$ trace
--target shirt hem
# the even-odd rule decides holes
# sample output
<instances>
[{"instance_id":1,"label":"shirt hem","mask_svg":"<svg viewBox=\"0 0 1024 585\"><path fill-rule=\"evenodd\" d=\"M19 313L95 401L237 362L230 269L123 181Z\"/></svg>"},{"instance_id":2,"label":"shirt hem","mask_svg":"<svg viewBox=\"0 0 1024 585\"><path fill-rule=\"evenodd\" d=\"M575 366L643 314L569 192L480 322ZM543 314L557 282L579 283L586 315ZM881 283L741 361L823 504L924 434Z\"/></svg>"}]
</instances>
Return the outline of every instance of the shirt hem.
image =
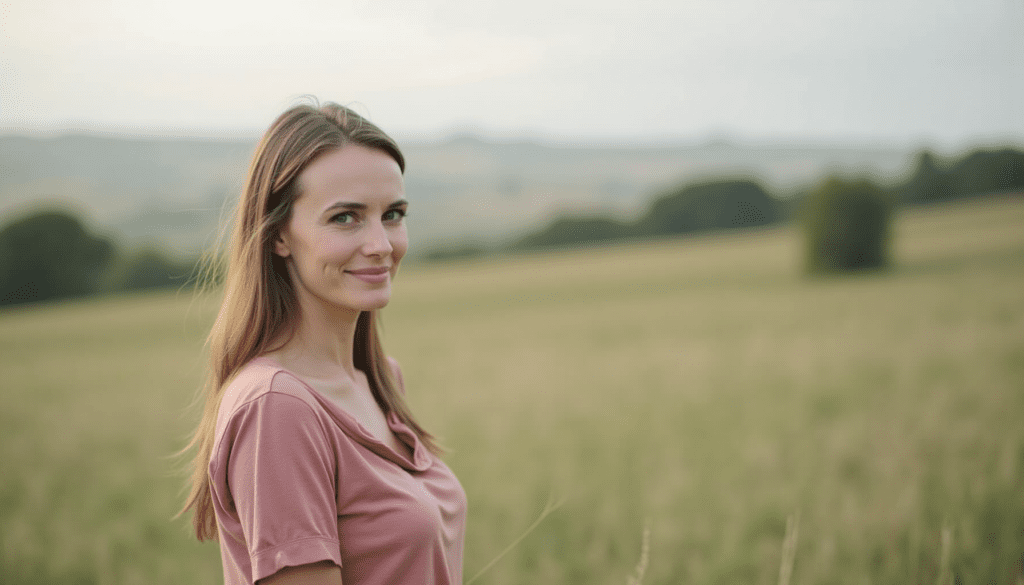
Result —
<instances>
[{"instance_id":1,"label":"shirt hem","mask_svg":"<svg viewBox=\"0 0 1024 585\"><path fill-rule=\"evenodd\" d=\"M284 568L297 566L324 561L331 561L341 567L340 543L335 539L320 537L307 537L257 552L251 556L253 582L269 577Z\"/></svg>"}]
</instances>

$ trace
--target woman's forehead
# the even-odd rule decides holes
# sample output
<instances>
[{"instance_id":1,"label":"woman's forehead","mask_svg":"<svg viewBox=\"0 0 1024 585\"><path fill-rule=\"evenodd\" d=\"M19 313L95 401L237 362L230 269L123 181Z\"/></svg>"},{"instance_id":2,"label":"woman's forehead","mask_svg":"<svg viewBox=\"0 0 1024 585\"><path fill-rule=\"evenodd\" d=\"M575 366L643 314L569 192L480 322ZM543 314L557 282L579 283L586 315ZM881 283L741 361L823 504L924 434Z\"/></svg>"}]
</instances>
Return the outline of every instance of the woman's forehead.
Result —
<instances>
[{"instance_id":1,"label":"woman's forehead","mask_svg":"<svg viewBox=\"0 0 1024 585\"><path fill-rule=\"evenodd\" d=\"M404 197L404 181L398 163L385 151L354 145L349 145L322 155L309 164L299 175L299 200L306 199L306 203L319 207L327 207L339 202L346 202L387 206Z\"/></svg>"}]
</instances>

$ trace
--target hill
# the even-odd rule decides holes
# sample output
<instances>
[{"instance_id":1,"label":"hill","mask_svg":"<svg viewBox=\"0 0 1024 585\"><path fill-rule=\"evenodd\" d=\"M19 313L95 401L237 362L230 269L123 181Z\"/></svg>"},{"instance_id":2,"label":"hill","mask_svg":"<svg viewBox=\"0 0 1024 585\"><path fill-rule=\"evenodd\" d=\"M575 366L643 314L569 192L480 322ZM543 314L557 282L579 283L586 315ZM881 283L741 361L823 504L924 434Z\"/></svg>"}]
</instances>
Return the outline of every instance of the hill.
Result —
<instances>
[{"instance_id":1,"label":"hill","mask_svg":"<svg viewBox=\"0 0 1024 585\"><path fill-rule=\"evenodd\" d=\"M423 251L433 242L477 239L490 242L538 227L555 215L592 211L634 217L660 189L680 183L722 176L744 176L758 179L781 193L812 181L832 167L860 170L891 178L908 171L913 153L894 148L834 145L745 145L716 142L706 144L613 146L487 140L473 136L457 136L443 141L401 143L408 157L407 190L413 202L410 233ZM55 203L74 206L99 227L134 244L148 240L181 252L193 253L212 241L226 199L239 192L255 141L88 135L73 134L46 137L0 136L0 220L29 207Z\"/></svg>"}]
</instances>

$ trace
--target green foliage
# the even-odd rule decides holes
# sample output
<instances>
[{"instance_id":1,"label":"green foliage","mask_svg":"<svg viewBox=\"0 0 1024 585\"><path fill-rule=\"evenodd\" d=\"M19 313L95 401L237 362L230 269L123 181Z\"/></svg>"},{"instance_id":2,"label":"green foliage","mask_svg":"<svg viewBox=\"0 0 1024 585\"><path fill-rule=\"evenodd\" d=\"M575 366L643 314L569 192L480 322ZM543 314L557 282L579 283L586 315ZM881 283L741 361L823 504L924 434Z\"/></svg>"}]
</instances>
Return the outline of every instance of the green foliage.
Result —
<instances>
[{"instance_id":1,"label":"green foliage","mask_svg":"<svg viewBox=\"0 0 1024 585\"><path fill-rule=\"evenodd\" d=\"M41 211L16 220L0 230L0 305L17 304L53 299L72 298L107 292L176 287L186 284L194 274L195 262L172 259L158 248L147 246L135 252L125 253L107 238L88 232L77 217L66 211Z\"/></svg>"},{"instance_id":2,"label":"green foliage","mask_svg":"<svg viewBox=\"0 0 1024 585\"><path fill-rule=\"evenodd\" d=\"M187 262L176 261L169 258L157 248L147 246L123 261L112 276L110 287L114 290L138 290L159 288L178 287L187 283L193 271L193 265Z\"/></svg>"},{"instance_id":3,"label":"green foliage","mask_svg":"<svg viewBox=\"0 0 1024 585\"><path fill-rule=\"evenodd\" d=\"M772 196L754 181L727 179L680 186L656 199L646 214L632 225L600 217L578 218L563 217L540 231L527 235L510 246L514 249L577 245L583 243L751 227L778 223L800 215L803 200L814 197L802 192L785 199ZM860 203L838 202L853 224L868 226L876 214L891 213L894 203L913 204L945 201L990 194L1024 190L1024 152L1010 148L977 150L953 162L942 161L926 149L919 154L914 174L902 183L890 189L888 197L880 197L881 191L872 186L870 195ZM814 264L813 270L826 269L833 261L839 269L885 266L884 249L859 248L871 239L868 229L856 228L864 240L847 251L852 257L844 260L838 256L827 262ZM831 254L844 255L843 249L835 249ZM877 203L868 202L879 195Z\"/></svg>"},{"instance_id":4,"label":"green foliage","mask_svg":"<svg viewBox=\"0 0 1024 585\"><path fill-rule=\"evenodd\" d=\"M462 243L455 243L433 247L424 254L424 259L432 262L461 259L478 258L486 255L489 251L487 247L481 244L470 242L464 242Z\"/></svg>"},{"instance_id":5,"label":"green foliage","mask_svg":"<svg viewBox=\"0 0 1024 585\"><path fill-rule=\"evenodd\" d=\"M779 204L757 183L747 180L723 180L690 185L668 193L656 200L647 213L636 222L629 224L603 217L572 218L568 217L560 218L542 230L525 236L512 245L512 249L527 249L659 236L714 230L723 230L768 225L781 219Z\"/></svg>"},{"instance_id":6,"label":"green foliage","mask_svg":"<svg viewBox=\"0 0 1024 585\"><path fill-rule=\"evenodd\" d=\"M105 238L89 233L77 218L65 211L42 211L14 221L0 231L0 304L16 304L42 300L83 296L96 292L99 288L103 274L115 256L115 247Z\"/></svg>"},{"instance_id":7,"label":"green foliage","mask_svg":"<svg viewBox=\"0 0 1024 585\"><path fill-rule=\"evenodd\" d=\"M954 195L961 197L973 194L984 194L1017 190L1024 190L1024 152L1013 149L1001 149L999 150L978 150L959 160L951 169L951 190Z\"/></svg>"},{"instance_id":8,"label":"green foliage","mask_svg":"<svg viewBox=\"0 0 1024 585\"><path fill-rule=\"evenodd\" d=\"M979 149L953 162L939 161L928 149L919 153L914 174L903 184L896 188L895 192L901 203L924 203L945 201L979 195L1024 190L1024 152L1015 149L1006 148L1002 149Z\"/></svg>"},{"instance_id":9,"label":"green foliage","mask_svg":"<svg viewBox=\"0 0 1024 585\"><path fill-rule=\"evenodd\" d=\"M514 244L512 248L521 249L529 249L553 246L561 246L615 240L630 236L633 232L630 225L614 220L601 217L579 218L563 217L556 220L546 228L538 232L523 237Z\"/></svg>"},{"instance_id":10,"label":"green foliage","mask_svg":"<svg viewBox=\"0 0 1024 585\"><path fill-rule=\"evenodd\" d=\"M893 212L892 198L878 186L867 180L849 182L830 176L804 200L802 214L805 236L805 267L809 273L884 268L889 264L888 252Z\"/></svg>"},{"instance_id":11,"label":"green foliage","mask_svg":"<svg viewBox=\"0 0 1024 585\"><path fill-rule=\"evenodd\" d=\"M758 184L749 180L722 180L686 186L657 199L643 218L637 223L636 232L646 235L667 235L710 230L719 230L760 226L775 222L780 216L775 200Z\"/></svg>"},{"instance_id":12,"label":"green foliage","mask_svg":"<svg viewBox=\"0 0 1024 585\"><path fill-rule=\"evenodd\" d=\"M927 149L918 154L915 174L896 190L902 203L919 203L952 199L950 184L949 168L943 164Z\"/></svg>"}]
</instances>

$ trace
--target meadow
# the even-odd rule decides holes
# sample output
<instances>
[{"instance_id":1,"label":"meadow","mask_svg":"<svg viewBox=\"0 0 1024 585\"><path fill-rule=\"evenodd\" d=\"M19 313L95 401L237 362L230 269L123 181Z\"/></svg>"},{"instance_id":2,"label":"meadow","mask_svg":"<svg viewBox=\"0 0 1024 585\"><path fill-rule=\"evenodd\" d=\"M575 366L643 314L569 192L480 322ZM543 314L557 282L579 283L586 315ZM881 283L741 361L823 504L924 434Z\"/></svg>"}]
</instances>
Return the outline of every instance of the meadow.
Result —
<instances>
[{"instance_id":1,"label":"meadow","mask_svg":"<svg viewBox=\"0 0 1024 585\"><path fill-rule=\"evenodd\" d=\"M464 562L467 581L525 532L552 500L562 503L475 582L487 584L624 584L646 559L643 584L778 584L788 522L794 545L791 584L1022 583L1024 528L1024 200L1020 196L902 211L895 227L892 271L825 278L801 276L801 235L792 227L404 268L384 317L386 348L401 362L413 409L449 449L446 459L465 487L471 504ZM0 583L220 583L218 546L194 542L187 519L171 520L182 500L181 460L174 458L198 418L189 405L203 373L202 345L216 302L186 290L0 311Z\"/></svg>"}]
</instances>

